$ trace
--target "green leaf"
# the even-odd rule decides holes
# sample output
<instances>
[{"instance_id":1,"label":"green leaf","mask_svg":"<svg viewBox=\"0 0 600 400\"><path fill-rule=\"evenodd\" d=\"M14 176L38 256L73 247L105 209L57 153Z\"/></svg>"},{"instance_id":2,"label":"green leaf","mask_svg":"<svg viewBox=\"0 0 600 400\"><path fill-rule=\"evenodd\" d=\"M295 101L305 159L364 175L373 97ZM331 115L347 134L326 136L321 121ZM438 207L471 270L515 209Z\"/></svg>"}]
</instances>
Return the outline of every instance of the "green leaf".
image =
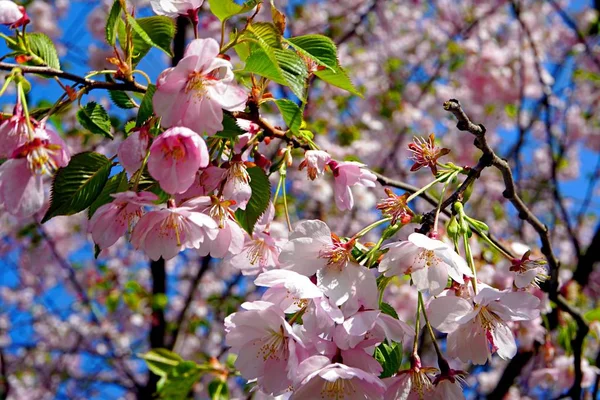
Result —
<instances>
[{"instance_id":1,"label":"green leaf","mask_svg":"<svg viewBox=\"0 0 600 400\"><path fill-rule=\"evenodd\" d=\"M385 378L389 377L393 375L399 370L402 363L402 359L403 355L402 350L402 345L395 343L390 345L383 343L376 348L374 356L379 363L383 366L383 370L379 378Z\"/></svg>"},{"instance_id":2,"label":"green leaf","mask_svg":"<svg viewBox=\"0 0 600 400\"><path fill-rule=\"evenodd\" d=\"M162 376L166 376L172 369L180 364L183 360L179 355L169 350L162 348L156 348L158 349L153 349L146 353L140 356L140 358L144 359L149 369L157 375Z\"/></svg>"},{"instance_id":3,"label":"green leaf","mask_svg":"<svg viewBox=\"0 0 600 400\"><path fill-rule=\"evenodd\" d=\"M253 23L248 26L247 31L252 34L250 35L247 34L245 35L253 38L257 40L262 48L282 48L282 36L274 24L265 22L256 22L258 23Z\"/></svg>"},{"instance_id":4,"label":"green leaf","mask_svg":"<svg viewBox=\"0 0 600 400\"><path fill-rule=\"evenodd\" d=\"M238 221L243 228L252 236L253 229L258 219L268 207L271 195L271 186L268 178L264 172L260 167L252 167L247 169L247 171L250 176L250 185L252 190L252 194L249 200L245 210L238 209L235 214Z\"/></svg>"},{"instance_id":5,"label":"green leaf","mask_svg":"<svg viewBox=\"0 0 600 400\"><path fill-rule=\"evenodd\" d=\"M233 0L208 0L210 7L211 12L221 21L225 21L235 15L245 13L253 9L257 5L263 1L261 0L249 0L240 5Z\"/></svg>"},{"instance_id":6,"label":"green leaf","mask_svg":"<svg viewBox=\"0 0 600 400\"><path fill-rule=\"evenodd\" d=\"M188 398L188 395L193 386L200 378L202 372L196 363L189 361L183 361L168 372L167 376L165 376L157 383L157 390L160 398L171 400L183 400Z\"/></svg>"},{"instance_id":7,"label":"green leaf","mask_svg":"<svg viewBox=\"0 0 600 400\"><path fill-rule=\"evenodd\" d=\"M300 99L304 99L304 88L308 74L304 61L293 51L289 49L265 48L261 50L252 51L246 62L245 71L257 74L281 84L289 87L296 96Z\"/></svg>"},{"instance_id":8,"label":"green leaf","mask_svg":"<svg viewBox=\"0 0 600 400\"><path fill-rule=\"evenodd\" d=\"M120 108L125 109L131 109L136 107L136 105L126 92L123 91L109 90L109 96L114 104Z\"/></svg>"},{"instance_id":9,"label":"green leaf","mask_svg":"<svg viewBox=\"0 0 600 400\"><path fill-rule=\"evenodd\" d=\"M143 125L153 114L153 104L152 100L157 87L151 83L147 88L147 90L142 100L138 113L136 120L136 126L139 127Z\"/></svg>"},{"instance_id":10,"label":"green leaf","mask_svg":"<svg viewBox=\"0 0 600 400\"><path fill-rule=\"evenodd\" d=\"M279 99L274 101L277 105L288 128L295 134L299 133L303 119L303 112L301 108L294 102L288 99Z\"/></svg>"},{"instance_id":11,"label":"green leaf","mask_svg":"<svg viewBox=\"0 0 600 400\"><path fill-rule=\"evenodd\" d=\"M210 382L208 386L208 392L211 400L229 400L229 394L227 382L217 379Z\"/></svg>"},{"instance_id":12,"label":"green leaf","mask_svg":"<svg viewBox=\"0 0 600 400\"><path fill-rule=\"evenodd\" d=\"M231 116L227 114L224 114L222 123L223 125L223 131L217 132L214 136L225 139L234 140L239 136L246 132L237 124L236 119Z\"/></svg>"},{"instance_id":13,"label":"green leaf","mask_svg":"<svg viewBox=\"0 0 600 400\"><path fill-rule=\"evenodd\" d=\"M121 13L122 9L120 0L115 0L112 6L108 16L105 28L105 32L106 40L109 45L114 46L116 42L116 32L118 19Z\"/></svg>"},{"instance_id":14,"label":"green leaf","mask_svg":"<svg viewBox=\"0 0 600 400\"><path fill-rule=\"evenodd\" d=\"M54 178L52 183L50 206L41 223L43 223L56 216L61 215L71 215L79 212L90 206L98 197L101 193L108 178L113 163L103 155L92 152L85 152L74 155L67 166L59 169Z\"/></svg>"},{"instance_id":15,"label":"green leaf","mask_svg":"<svg viewBox=\"0 0 600 400\"><path fill-rule=\"evenodd\" d=\"M337 49L335 43L328 37L321 35L304 35L287 39L286 42L290 44L299 52L305 56L313 60L320 65L328 68L332 71L335 71L339 64L337 56Z\"/></svg>"},{"instance_id":16,"label":"green leaf","mask_svg":"<svg viewBox=\"0 0 600 400\"><path fill-rule=\"evenodd\" d=\"M126 171L122 171L115 175L108 180L105 185L100 194L93 202L90 206L88 212L88 218L91 218L98 208L113 201L113 197L110 195L112 194L125 191L128 189L128 183Z\"/></svg>"},{"instance_id":17,"label":"green leaf","mask_svg":"<svg viewBox=\"0 0 600 400\"><path fill-rule=\"evenodd\" d=\"M53 43L51 39L46 35L42 33L31 33L27 35L27 39L31 52L43 60L46 65L54 69L60 69L60 64L57 52Z\"/></svg>"},{"instance_id":18,"label":"green leaf","mask_svg":"<svg viewBox=\"0 0 600 400\"><path fill-rule=\"evenodd\" d=\"M111 139L113 139L113 136L111 132L111 124L109 115L103 107L95 102L90 102L84 107L80 108L77 114L77 119L82 126L94 134L99 134Z\"/></svg>"},{"instance_id":19,"label":"green leaf","mask_svg":"<svg viewBox=\"0 0 600 400\"><path fill-rule=\"evenodd\" d=\"M388 303L382 302L380 306L380 311L381 309L382 313L389 315L396 319L399 319L399 317L395 309L390 305Z\"/></svg>"},{"instance_id":20,"label":"green leaf","mask_svg":"<svg viewBox=\"0 0 600 400\"><path fill-rule=\"evenodd\" d=\"M337 66L334 71L328 69L320 71L316 71L315 75L324 81L332 85L347 91L358 96L363 97L361 93L357 90L348 76L346 71L340 66Z\"/></svg>"},{"instance_id":21,"label":"green leaf","mask_svg":"<svg viewBox=\"0 0 600 400\"><path fill-rule=\"evenodd\" d=\"M135 66L147 54L151 47L155 47L165 52L168 56L173 57L170 46L175 34L175 26L173 20L165 16L154 16L135 19L131 16L127 14L127 20L130 24L133 30L133 37L134 53L133 62Z\"/></svg>"}]
</instances>

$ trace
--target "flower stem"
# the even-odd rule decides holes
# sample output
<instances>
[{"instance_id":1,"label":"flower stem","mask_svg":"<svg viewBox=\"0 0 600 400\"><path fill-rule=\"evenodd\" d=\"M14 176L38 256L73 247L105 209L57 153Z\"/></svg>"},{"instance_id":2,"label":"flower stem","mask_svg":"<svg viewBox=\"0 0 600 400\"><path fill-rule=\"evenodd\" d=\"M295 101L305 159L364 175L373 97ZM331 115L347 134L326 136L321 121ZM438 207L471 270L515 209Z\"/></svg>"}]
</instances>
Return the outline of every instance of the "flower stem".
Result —
<instances>
[{"instance_id":1,"label":"flower stem","mask_svg":"<svg viewBox=\"0 0 600 400\"><path fill-rule=\"evenodd\" d=\"M445 359L437 341L437 339L430 323L427 316L424 305L423 297L421 292L418 292L418 300L421 307L426 326L433 343L436 353L438 360L438 366L442 372L449 370L449 366L447 361Z\"/></svg>"},{"instance_id":2,"label":"flower stem","mask_svg":"<svg viewBox=\"0 0 600 400\"><path fill-rule=\"evenodd\" d=\"M415 335L413 344L412 355L418 357L418 344L419 340L420 324L420 320L421 302L418 302L417 305L416 317L415 326Z\"/></svg>"},{"instance_id":3,"label":"flower stem","mask_svg":"<svg viewBox=\"0 0 600 400\"><path fill-rule=\"evenodd\" d=\"M391 217L387 217L377 221L371 224L364 228L353 236L353 239L357 239L363 236L370 231L376 227L382 224L391 220L392 219Z\"/></svg>"},{"instance_id":4,"label":"flower stem","mask_svg":"<svg viewBox=\"0 0 600 400\"><path fill-rule=\"evenodd\" d=\"M465 250L465 252L466 260L473 274L472 284L475 296L477 293L477 280L476 271L475 267L472 252L469 243L468 236L467 232L463 232L463 243Z\"/></svg>"},{"instance_id":5,"label":"flower stem","mask_svg":"<svg viewBox=\"0 0 600 400\"><path fill-rule=\"evenodd\" d=\"M23 84L19 81L17 84L17 88L18 94L21 100L22 105L24 114L25 114L26 122L28 128L28 132L29 140L33 140L34 136L33 135L34 130L31 121L27 104L27 100L22 85Z\"/></svg>"},{"instance_id":6,"label":"flower stem","mask_svg":"<svg viewBox=\"0 0 600 400\"><path fill-rule=\"evenodd\" d=\"M437 233L439 216L444 196L451 181L458 175L458 171L452 173L449 177L449 178L444 185L441 193L439 199L436 209L433 228L433 232Z\"/></svg>"},{"instance_id":7,"label":"flower stem","mask_svg":"<svg viewBox=\"0 0 600 400\"><path fill-rule=\"evenodd\" d=\"M448 176L452 174L454 172L449 172L451 173L446 173L441 175L433 181L428 184L417 191L411 195L406 199L406 203L410 202L412 200L417 197L421 194L426 191L433 186L438 183L445 180Z\"/></svg>"},{"instance_id":8,"label":"flower stem","mask_svg":"<svg viewBox=\"0 0 600 400\"><path fill-rule=\"evenodd\" d=\"M286 174L284 170L281 176L282 176L282 180L283 182L281 186L282 186L282 191L284 208L286 220L287 225L290 232L293 230L289 215L288 205L287 201L286 188L285 179L286 181Z\"/></svg>"}]
</instances>

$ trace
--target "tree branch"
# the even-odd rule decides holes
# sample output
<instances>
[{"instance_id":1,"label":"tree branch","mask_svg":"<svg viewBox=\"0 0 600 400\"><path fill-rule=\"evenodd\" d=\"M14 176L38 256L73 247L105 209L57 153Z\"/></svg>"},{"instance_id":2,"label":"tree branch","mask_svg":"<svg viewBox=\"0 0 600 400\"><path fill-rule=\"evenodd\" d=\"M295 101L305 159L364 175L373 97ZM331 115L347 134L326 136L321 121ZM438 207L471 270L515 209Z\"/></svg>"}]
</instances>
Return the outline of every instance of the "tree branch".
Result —
<instances>
[{"instance_id":1,"label":"tree branch","mask_svg":"<svg viewBox=\"0 0 600 400\"><path fill-rule=\"evenodd\" d=\"M0 62L0 70L11 71L16 68L21 70L22 73L26 74L31 73L49 76L56 77L72 81L81 84L88 91L96 89L118 90L129 91L144 93L147 89L146 87L136 82L110 82L96 81L67 72L48 67L36 66L29 66Z\"/></svg>"},{"instance_id":2,"label":"tree branch","mask_svg":"<svg viewBox=\"0 0 600 400\"><path fill-rule=\"evenodd\" d=\"M559 308L571 316L577 324L577 332L573 343L575 379L573 384L568 393L572 398L579 399L582 391L581 384L583 376L581 366L583 342L590 329L579 311L570 305L558 292L558 271L560 267L560 263L555 255L550 241L548 227L541 222L525 204L516 192L515 184L510 167L507 162L496 155L489 145L486 139L484 126L475 124L471 121L462 108L459 101L454 98L444 103L444 109L454 115L458 119L457 128L462 131L467 131L475 136L475 146L483 152L483 156L489 157L492 165L501 172L505 186L504 197L510 201L517 210L520 218L528 223L535 229L542 243L541 250L548 262L550 269L550 280L543 285L542 289L546 291Z\"/></svg>"}]
</instances>

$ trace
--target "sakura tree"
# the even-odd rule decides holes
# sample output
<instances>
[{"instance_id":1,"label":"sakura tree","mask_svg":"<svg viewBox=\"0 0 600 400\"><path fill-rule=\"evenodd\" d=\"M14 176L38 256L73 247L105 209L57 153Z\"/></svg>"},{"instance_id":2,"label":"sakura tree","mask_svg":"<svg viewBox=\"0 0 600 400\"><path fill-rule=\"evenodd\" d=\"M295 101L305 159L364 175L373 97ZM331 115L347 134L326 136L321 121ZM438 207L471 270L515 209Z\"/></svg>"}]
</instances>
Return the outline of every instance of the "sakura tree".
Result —
<instances>
[{"instance_id":1,"label":"sakura tree","mask_svg":"<svg viewBox=\"0 0 600 400\"><path fill-rule=\"evenodd\" d=\"M600 96L599 4L553 0L431 1L120 0L84 3L0 0L2 95L0 127L0 399L89 398L328 399L598 398L600 370L600 237L596 184L600 176L598 100Z\"/></svg>"}]
</instances>

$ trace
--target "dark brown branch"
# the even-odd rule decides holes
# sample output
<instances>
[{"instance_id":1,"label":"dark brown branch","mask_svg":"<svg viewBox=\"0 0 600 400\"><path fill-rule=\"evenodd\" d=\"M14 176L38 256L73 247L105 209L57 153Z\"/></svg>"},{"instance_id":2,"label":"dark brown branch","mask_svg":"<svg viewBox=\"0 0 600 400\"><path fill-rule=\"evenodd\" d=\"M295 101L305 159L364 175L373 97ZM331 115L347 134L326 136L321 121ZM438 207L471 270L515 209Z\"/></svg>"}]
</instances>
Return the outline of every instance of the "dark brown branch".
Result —
<instances>
[{"instance_id":1,"label":"dark brown branch","mask_svg":"<svg viewBox=\"0 0 600 400\"><path fill-rule=\"evenodd\" d=\"M78 75L48 67L36 66L29 66L0 62L0 70L11 71L16 68L21 70L22 73L26 74L31 73L61 78L75 82L82 85L88 92L95 89L120 90L144 93L148 89L144 86L136 82L109 82L97 81L85 78Z\"/></svg>"},{"instance_id":2,"label":"dark brown branch","mask_svg":"<svg viewBox=\"0 0 600 400\"><path fill-rule=\"evenodd\" d=\"M576 323L578 328L573 343L575 378L572 386L567 395L579 400L582 391L581 384L583 376L581 368L581 359L584 339L589 331L589 327L578 310L572 307L558 292L558 271L561 265L554 253L550 240L548 228L542 223L524 203L516 192L516 188L511 169L507 162L496 155L487 142L483 125L476 125L471 121L462 108L458 100L452 99L444 103L444 109L452 114L458 119L457 128L462 131L467 131L475 136L475 146L481 150L484 156L490 157L491 165L501 172L505 186L504 197L510 201L517 210L520 218L528 223L535 229L542 243L541 251L547 259L550 270L550 280L543 285L542 289L548 293L551 300L557 304L558 308L570 315Z\"/></svg>"},{"instance_id":3,"label":"dark brown branch","mask_svg":"<svg viewBox=\"0 0 600 400\"><path fill-rule=\"evenodd\" d=\"M195 294L198 286L202 278L209 269L211 264L212 257L206 256L201 258L201 264L196 275L191 283L189 292L184 302L184 305L176 321L175 325L175 329L168 344L167 343L167 348L173 350L177 342L179 334L183 326L187 312L192 303Z\"/></svg>"}]
</instances>

